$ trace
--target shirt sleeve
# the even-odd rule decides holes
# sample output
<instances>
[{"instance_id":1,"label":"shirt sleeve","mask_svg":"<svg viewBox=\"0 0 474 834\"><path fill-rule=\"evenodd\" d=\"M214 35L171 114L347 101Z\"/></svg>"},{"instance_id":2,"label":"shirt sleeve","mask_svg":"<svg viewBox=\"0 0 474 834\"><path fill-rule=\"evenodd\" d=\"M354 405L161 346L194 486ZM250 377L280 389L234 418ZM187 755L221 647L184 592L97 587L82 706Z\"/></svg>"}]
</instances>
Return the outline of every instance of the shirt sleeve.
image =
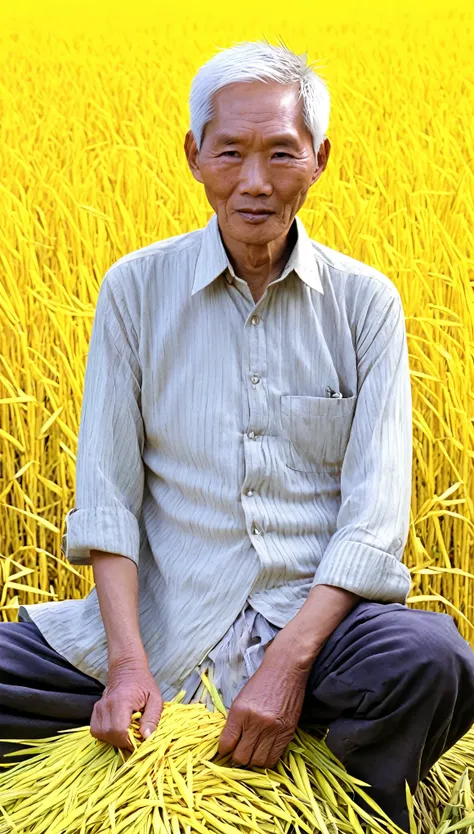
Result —
<instances>
[{"instance_id":1,"label":"shirt sleeve","mask_svg":"<svg viewBox=\"0 0 474 834\"><path fill-rule=\"evenodd\" d=\"M139 548L139 518L143 500L144 470L142 456L144 441L144 431L141 412L141 373L138 349L138 337L119 282L120 271L115 265L106 274L100 287L92 329L86 366L78 441L76 467L76 505L66 516L66 531L62 541L62 549L69 561L78 564L90 564L90 550L98 550L127 557L138 564Z\"/></svg>"},{"instance_id":2,"label":"shirt sleeve","mask_svg":"<svg viewBox=\"0 0 474 834\"><path fill-rule=\"evenodd\" d=\"M341 587L368 599L381 602L405 602L411 586L411 578L408 568L401 562L409 531L412 478L412 402L408 351L404 313L398 289L385 288L369 306L356 336L358 380L358 392L352 427L341 471L341 504L337 518L336 531L331 538L315 574L313 585L324 584Z\"/></svg>"}]
</instances>

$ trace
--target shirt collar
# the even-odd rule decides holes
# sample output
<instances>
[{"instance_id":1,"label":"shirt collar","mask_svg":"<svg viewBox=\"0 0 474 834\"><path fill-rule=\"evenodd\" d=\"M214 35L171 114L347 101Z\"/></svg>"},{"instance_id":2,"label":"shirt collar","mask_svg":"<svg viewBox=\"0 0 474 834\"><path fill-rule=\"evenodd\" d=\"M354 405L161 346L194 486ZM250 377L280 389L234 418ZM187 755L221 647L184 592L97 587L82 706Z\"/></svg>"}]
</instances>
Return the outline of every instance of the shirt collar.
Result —
<instances>
[{"instance_id":1,"label":"shirt collar","mask_svg":"<svg viewBox=\"0 0 474 834\"><path fill-rule=\"evenodd\" d=\"M207 286L227 269L228 269L234 278L236 277L223 243L219 229L217 215L214 213L203 230L202 241L196 265L191 295ZM294 219L297 229L297 240L279 280L283 280L293 269L309 287L324 294L324 292L312 242L300 218L296 215Z\"/></svg>"}]
</instances>

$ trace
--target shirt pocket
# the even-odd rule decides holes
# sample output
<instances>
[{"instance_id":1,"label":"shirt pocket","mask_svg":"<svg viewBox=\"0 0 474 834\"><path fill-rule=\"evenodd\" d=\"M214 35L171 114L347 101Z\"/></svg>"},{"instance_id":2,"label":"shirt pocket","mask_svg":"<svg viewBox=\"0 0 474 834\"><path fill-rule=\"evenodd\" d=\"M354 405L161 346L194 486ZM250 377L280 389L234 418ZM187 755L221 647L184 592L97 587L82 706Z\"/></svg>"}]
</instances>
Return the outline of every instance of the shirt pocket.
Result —
<instances>
[{"instance_id":1,"label":"shirt pocket","mask_svg":"<svg viewBox=\"0 0 474 834\"><path fill-rule=\"evenodd\" d=\"M338 398L288 395L281 395L280 400L281 416L286 463L289 468L302 472L340 472L352 425L357 397L353 396Z\"/></svg>"}]
</instances>

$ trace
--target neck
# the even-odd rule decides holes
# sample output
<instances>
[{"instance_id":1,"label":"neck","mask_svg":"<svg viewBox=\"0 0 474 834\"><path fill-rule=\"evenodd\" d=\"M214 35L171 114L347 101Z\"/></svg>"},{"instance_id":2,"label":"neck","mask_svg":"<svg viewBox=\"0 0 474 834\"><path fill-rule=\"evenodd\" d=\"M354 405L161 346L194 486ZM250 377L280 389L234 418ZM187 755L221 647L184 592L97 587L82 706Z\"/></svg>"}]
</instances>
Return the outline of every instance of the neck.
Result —
<instances>
[{"instance_id":1,"label":"neck","mask_svg":"<svg viewBox=\"0 0 474 834\"><path fill-rule=\"evenodd\" d=\"M247 244L229 237L219 229L229 260L237 276L246 281L255 301L259 300L264 293L267 285L279 277L287 262L296 241L297 233L295 221L284 235L264 244Z\"/></svg>"}]
</instances>

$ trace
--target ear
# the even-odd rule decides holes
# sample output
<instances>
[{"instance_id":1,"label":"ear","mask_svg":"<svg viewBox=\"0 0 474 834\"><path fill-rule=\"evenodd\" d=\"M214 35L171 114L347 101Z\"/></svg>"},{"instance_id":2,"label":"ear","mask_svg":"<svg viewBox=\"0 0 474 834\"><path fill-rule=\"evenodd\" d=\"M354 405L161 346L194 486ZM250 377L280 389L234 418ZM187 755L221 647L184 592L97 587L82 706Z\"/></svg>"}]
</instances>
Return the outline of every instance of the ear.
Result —
<instances>
[{"instance_id":1,"label":"ear","mask_svg":"<svg viewBox=\"0 0 474 834\"><path fill-rule=\"evenodd\" d=\"M190 129L186 134L184 144L185 155L191 172L197 181L204 183L200 172L199 161L199 153L194 136Z\"/></svg>"},{"instance_id":2,"label":"ear","mask_svg":"<svg viewBox=\"0 0 474 834\"><path fill-rule=\"evenodd\" d=\"M311 181L311 185L317 181L324 171L327 165L330 153L331 144L329 138L325 137L319 148L317 162L317 167L314 169Z\"/></svg>"}]
</instances>

